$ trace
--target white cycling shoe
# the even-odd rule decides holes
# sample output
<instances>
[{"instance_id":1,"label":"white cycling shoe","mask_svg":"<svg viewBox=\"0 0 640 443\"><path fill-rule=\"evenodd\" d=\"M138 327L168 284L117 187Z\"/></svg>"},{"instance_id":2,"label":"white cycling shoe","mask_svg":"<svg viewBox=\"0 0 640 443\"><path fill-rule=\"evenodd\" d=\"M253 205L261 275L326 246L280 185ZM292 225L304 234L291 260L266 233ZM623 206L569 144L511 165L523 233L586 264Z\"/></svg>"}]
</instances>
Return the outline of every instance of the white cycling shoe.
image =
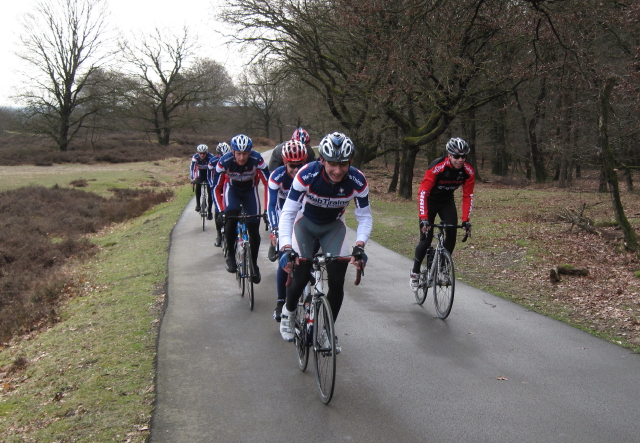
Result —
<instances>
[{"instance_id":1,"label":"white cycling shoe","mask_svg":"<svg viewBox=\"0 0 640 443\"><path fill-rule=\"evenodd\" d=\"M280 325L280 332L283 339L288 342L292 342L294 338L295 312L288 311L285 304L282 308L281 318Z\"/></svg>"}]
</instances>

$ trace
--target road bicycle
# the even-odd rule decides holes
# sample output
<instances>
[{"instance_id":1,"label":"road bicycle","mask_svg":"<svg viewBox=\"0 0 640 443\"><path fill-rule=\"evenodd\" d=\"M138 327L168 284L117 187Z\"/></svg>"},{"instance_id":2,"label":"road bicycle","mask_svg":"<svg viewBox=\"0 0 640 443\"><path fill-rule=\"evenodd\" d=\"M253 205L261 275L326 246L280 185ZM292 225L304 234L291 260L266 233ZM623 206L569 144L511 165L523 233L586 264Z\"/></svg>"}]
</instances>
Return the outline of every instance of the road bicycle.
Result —
<instances>
[{"instance_id":1,"label":"road bicycle","mask_svg":"<svg viewBox=\"0 0 640 443\"><path fill-rule=\"evenodd\" d=\"M418 288L415 293L415 297L418 304L422 305L426 299L429 289L433 287L434 302L435 308L439 318L446 319L450 313L454 299L455 287L455 277L454 264L450 253L444 248L445 228L464 228L460 225L444 224L440 224L434 224L431 226L439 231L436 233L437 243L435 249L429 248L426 258L426 264L421 265ZM467 231L461 242L466 242L469 235Z\"/></svg>"},{"instance_id":2,"label":"road bicycle","mask_svg":"<svg viewBox=\"0 0 640 443\"><path fill-rule=\"evenodd\" d=\"M194 181L193 186L201 186L201 195L200 210L199 212L202 219L202 226L203 232L205 229L205 223L207 219L209 207L208 209L208 191L209 193L208 185L204 182Z\"/></svg>"},{"instance_id":3,"label":"road bicycle","mask_svg":"<svg viewBox=\"0 0 640 443\"><path fill-rule=\"evenodd\" d=\"M249 219L263 216L262 214L248 215L243 212L237 216L227 216L233 220L237 220L236 231L236 252L235 257L237 269L236 276L242 298L247 292L250 310L254 309L254 287L253 278L256 274L255 267L252 258L250 242L246 224ZM223 242L223 249L226 257L228 245Z\"/></svg>"},{"instance_id":4,"label":"road bicycle","mask_svg":"<svg viewBox=\"0 0 640 443\"><path fill-rule=\"evenodd\" d=\"M310 263L312 267L312 275L296 308L296 319L294 325L294 343L297 355L299 370L306 371L310 352L313 351L314 357L317 389L321 400L324 404L328 404L332 398L335 384L336 366L336 355L340 352L336 348L336 338L333 316L329 302L324 292L326 281L326 264L335 261L350 261L352 256L334 256L320 253L314 255L312 259L299 258L300 263ZM360 283L362 272L358 270L356 275L355 286ZM289 285L291 280L290 275L286 284Z\"/></svg>"}]
</instances>

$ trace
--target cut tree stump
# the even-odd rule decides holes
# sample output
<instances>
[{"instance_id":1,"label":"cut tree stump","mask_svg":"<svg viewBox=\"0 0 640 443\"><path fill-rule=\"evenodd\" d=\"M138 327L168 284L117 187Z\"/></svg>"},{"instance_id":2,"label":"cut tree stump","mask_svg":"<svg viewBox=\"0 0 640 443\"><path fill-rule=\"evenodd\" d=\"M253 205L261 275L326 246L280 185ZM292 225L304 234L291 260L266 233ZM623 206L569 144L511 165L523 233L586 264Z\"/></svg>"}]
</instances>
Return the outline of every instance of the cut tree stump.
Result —
<instances>
[{"instance_id":1,"label":"cut tree stump","mask_svg":"<svg viewBox=\"0 0 640 443\"><path fill-rule=\"evenodd\" d=\"M581 268L574 268L568 265L564 265L562 266L558 266L550 270L550 280L552 283L556 283L560 281L560 275L585 276L589 276L589 270Z\"/></svg>"}]
</instances>

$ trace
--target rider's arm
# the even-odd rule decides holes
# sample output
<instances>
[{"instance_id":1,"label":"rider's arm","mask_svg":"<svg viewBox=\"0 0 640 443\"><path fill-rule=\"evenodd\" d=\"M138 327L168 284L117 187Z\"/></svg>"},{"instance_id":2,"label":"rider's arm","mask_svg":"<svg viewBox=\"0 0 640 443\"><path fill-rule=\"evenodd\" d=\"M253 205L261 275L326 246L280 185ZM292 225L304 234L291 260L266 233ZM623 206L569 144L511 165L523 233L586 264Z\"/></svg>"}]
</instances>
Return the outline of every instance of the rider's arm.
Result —
<instances>
[{"instance_id":1,"label":"rider's arm","mask_svg":"<svg viewBox=\"0 0 640 443\"><path fill-rule=\"evenodd\" d=\"M189 172L190 176L190 180L193 181L195 178L195 172L197 165L197 161L195 157L192 157Z\"/></svg>"},{"instance_id":2,"label":"rider's arm","mask_svg":"<svg viewBox=\"0 0 640 443\"><path fill-rule=\"evenodd\" d=\"M293 244L292 243L293 225L298 212L302 206L301 201L295 200L288 197L285 202L279 217L279 234L280 244L285 246ZM289 194L289 196L293 190L293 186Z\"/></svg>"},{"instance_id":3,"label":"rider's arm","mask_svg":"<svg viewBox=\"0 0 640 443\"><path fill-rule=\"evenodd\" d=\"M221 167L220 162L218 162L215 171L213 179L213 186L214 190L213 195L215 204L218 212L224 212L224 201L223 194L225 179L225 169Z\"/></svg>"},{"instance_id":4,"label":"rider's arm","mask_svg":"<svg viewBox=\"0 0 640 443\"><path fill-rule=\"evenodd\" d=\"M269 180L268 187L269 190L268 195L268 203L267 205L269 222L272 229L277 228L278 226L277 204L278 204L280 184L273 180L273 175L275 174L272 173Z\"/></svg>"},{"instance_id":5,"label":"rider's arm","mask_svg":"<svg viewBox=\"0 0 640 443\"><path fill-rule=\"evenodd\" d=\"M427 201L429 194L433 188L435 184L436 177L432 169L428 169L425 174L419 188L418 195L418 204L419 220L426 220L428 217L428 212Z\"/></svg>"},{"instance_id":6,"label":"rider's arm","mask_svg":"<svg viewBox=\"0 0 640 443\"><path fill-rule=\"evenodd\" d=\"M468 222L470 217L471 212L473 207L473 203L475 180L475 173L472 167L466 163L464 164L465 170L469 176L464 182L462 188L462 222Z\"/></svg>"}]
</instances>

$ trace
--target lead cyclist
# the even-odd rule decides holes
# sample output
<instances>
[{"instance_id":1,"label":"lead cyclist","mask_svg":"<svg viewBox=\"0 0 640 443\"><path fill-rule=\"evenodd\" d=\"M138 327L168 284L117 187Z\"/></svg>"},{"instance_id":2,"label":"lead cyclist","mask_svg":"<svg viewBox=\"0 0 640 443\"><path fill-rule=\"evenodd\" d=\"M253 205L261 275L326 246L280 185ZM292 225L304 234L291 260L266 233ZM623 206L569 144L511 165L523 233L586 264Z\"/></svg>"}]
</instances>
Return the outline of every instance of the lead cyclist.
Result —
<instances>
[{"instance_id":1,"label":"lead cyclist","mask_svg":"<svg viewBox=\"0 0 640 443\"><path fill-rule=\"evenodd\" d=\"M319 146L320 160L303 166L295 177L279 218L279 236L282 255L280 261L285 272L291 273L292 251L300 257L312 258L315 240L319 241L323 253L329 253L335 256L344 256L350 253L361 260L352 257L351 262L357 269L364 268L366 257L364 250L372 229L373 221L368 197L369 189L366 179L361 171L351 165L355 148L350 138L341 133L336 132L324 136ZM280 332L284 341L293 341L296 305L310 277L310 264L297 264L293 271L291 284L286 290L286 302L281 315ZM344 283L348 263L335 261L327 264L328 288L327 295L335 321L342 305L344 294ZM355 203L355 214L358 224L355 244L350 252L348 248L344 213L351 200Z\"/></svg>"}]
</instances>

